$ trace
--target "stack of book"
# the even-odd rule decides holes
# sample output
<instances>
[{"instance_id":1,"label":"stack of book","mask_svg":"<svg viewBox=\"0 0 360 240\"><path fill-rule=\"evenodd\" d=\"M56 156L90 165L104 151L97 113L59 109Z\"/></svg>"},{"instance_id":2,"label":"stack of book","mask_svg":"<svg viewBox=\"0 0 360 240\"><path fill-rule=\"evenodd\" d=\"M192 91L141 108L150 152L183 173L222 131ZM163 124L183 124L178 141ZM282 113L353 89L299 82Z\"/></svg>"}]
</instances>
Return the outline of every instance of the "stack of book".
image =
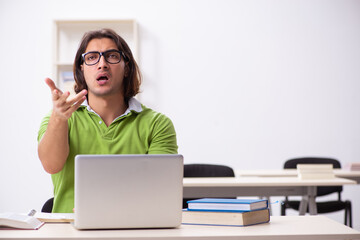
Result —
<instances>
[{"instance_id":1,"label":"stack of book","mask_svg":"<svg viewBox=\"0 0 360 240\"><path fill-rule=\"evenodd\" d=\"M333 165L331 164L297 164L297 170L299 179L303 180L316 179L331 179L335 178L335 175L333 171Z\"/></svg>"},{"instance_id":2,"label":"stack of book","mask_svg":"<svg viewBox=\"0 0 360 240\"><path fill-rule=\"evenodd\" d=\"M344 168L345 170L356 171L360 171L360 162L352 162L354 163L350 163L346 164L345 168Z\"/></svg>"},{"instance_id":3,"label":"stack of book","mask_svg":"<svg viewBox=\"0 0 360 240\"><path fill-rule=\"evenodd\" d=\"M246 226L270 222L270 213L267 200L257 199L232 199L210 198L202 198L204 199L199 199L188 201L188 208L183 210L183 214L182 223L185 224L208 225L233 226Z\"/></svg>"}]
</instances>

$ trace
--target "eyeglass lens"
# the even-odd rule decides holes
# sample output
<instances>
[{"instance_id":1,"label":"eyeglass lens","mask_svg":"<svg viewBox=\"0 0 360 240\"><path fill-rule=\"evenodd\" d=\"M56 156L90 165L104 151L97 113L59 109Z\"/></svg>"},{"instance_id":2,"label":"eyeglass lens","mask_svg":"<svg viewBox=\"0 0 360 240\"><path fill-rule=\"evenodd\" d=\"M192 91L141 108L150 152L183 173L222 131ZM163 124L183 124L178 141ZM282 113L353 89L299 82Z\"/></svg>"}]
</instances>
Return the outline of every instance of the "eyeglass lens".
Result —
<instances>
[{"instance_id":1,"label":"eyeglass lens","mask_svg":"<svg viewBox=\"0 0 360 240\"><path fill-rule=\"evenodd\" d=\"M102 53L98 52L91 52L84 54L84 58L85 64L89 65L93 65L99 62L101 55L103 55L106 61L111 64L115 64L120 62L121 60L121 54L119 51L111 50L112 51L107 51Z\"/></svg>"}]
</instances>

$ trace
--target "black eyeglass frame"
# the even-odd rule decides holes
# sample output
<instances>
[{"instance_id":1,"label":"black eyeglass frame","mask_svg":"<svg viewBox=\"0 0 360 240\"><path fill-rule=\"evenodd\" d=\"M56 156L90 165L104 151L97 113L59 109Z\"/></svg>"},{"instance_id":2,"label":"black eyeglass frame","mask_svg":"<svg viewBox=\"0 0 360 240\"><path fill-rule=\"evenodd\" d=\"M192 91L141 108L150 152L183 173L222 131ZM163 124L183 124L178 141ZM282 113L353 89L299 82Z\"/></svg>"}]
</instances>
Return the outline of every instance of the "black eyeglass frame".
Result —
<instances>
[{"instance_id":1,"label":"black eyeglass frame","mask_svg":"<svg viewBox=\"0 0 360 240\"><path fill-rule=\"evenodd\" d=\"M101 56L103 56L106 62L110 64L116 64L120 62L121 62L121 56L125 59L123 60L127 60L127 58L123 52L118 50L112 49L111 50L103 51L105 52L92 51L84 53L80 56L82 56L83 63L84 63L88 66L92 66L97 64L100 60ZM106 53L110 53L108 52L116 52L120 53L120 57L118 62L113 63L108 61L106 57L105 56ZM85 56L91 53L95 53L99 54L99 57L95 63L91 64L87 64L85 60Z\"/></svg>"}]
</instances>

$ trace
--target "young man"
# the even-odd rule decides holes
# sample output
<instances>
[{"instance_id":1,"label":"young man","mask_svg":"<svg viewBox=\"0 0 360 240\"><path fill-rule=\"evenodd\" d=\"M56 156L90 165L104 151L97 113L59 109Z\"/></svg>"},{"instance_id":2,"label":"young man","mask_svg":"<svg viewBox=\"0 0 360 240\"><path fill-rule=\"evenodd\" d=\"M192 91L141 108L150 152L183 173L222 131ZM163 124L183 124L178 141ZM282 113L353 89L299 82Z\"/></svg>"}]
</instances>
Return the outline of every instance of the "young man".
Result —
<instances>
[{"instance_id":1,"label":"young man","mask_svg":"<svg viewBox=\"0 0 360 240\"><path fill-rule=\"evenodd\" d=\"M78 154L177 154L177 145L175 129L170 119L165 116L150 109L139 103L134 97L139 91L141 76L130 49L127 44L120 36L110 29L101 29L103 30L89 32L84 35L76 55L74 63L75 90L76 96L69 100L70 93L60 91L49 77L45 81L52 93L53 109L42 121L38 135L38 154L45 171L51 174L54 187L54 199L53 212L72 212L74 205L74 157Z\"/></svg>"}]
</instances>

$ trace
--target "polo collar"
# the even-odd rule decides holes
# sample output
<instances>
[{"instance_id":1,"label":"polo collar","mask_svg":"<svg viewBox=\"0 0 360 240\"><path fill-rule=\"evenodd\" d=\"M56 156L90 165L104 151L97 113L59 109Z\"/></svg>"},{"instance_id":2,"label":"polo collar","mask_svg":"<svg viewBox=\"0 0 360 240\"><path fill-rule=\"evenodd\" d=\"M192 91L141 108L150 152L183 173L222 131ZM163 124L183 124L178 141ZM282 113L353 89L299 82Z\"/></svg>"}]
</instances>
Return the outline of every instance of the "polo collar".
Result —
<instances>
[{"instance_id":1,"label":"polo collar","mask_svg":"<svg viewBox=\"0 0 360 240\"><path fill-rule=\"evenodd\" d=\"M125 112L114 120L115 122L115 120L128 114L132 111L139 113L143 111L142 106L140 102L136 99L134 97L129 100L129 106ZM85 101L80 105L87 108L86 109L90 112L92 112L99 116L89 105L87 101L87 99L85 99Z\"/></svg>"}]
</instances>

